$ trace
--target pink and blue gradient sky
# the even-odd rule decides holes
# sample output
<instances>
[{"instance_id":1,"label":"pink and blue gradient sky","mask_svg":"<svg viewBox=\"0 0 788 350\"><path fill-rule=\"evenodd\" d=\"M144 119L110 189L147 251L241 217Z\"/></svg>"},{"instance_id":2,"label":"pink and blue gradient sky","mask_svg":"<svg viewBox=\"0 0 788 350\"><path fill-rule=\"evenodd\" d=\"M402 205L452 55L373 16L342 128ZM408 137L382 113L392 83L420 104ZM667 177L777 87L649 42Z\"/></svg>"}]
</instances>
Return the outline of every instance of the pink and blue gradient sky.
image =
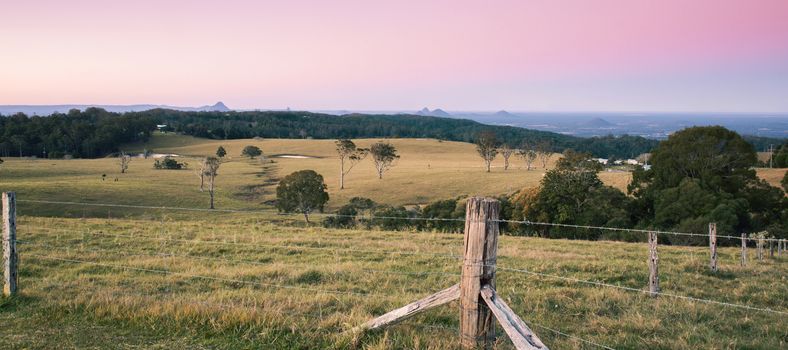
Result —
<instances>
[{"instance_id":1,"label":"pink and blue gradient sky","mask_svg":"<svg viewBox=\"0 0 788 350\"><path fill-rule=\"evenodd\" d=\"M67 103L204 105L220 99L232 108L261 108L407 110L425 106L456 110L586 111L663 111L788 112L788 0L553 0L447 1L302 0L272 1L142 0L24 1L0 0L0 104L62 104Z\"/></svg>"}]
</instances>

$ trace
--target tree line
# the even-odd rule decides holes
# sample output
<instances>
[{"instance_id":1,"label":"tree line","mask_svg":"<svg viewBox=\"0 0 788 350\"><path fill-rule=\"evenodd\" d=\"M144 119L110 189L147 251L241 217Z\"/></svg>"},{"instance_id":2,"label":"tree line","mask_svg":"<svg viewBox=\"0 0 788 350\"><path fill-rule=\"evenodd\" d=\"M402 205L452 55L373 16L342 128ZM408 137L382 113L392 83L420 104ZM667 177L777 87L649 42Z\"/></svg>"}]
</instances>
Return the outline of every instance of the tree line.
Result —
<instances>
[{"instance_id":1,"label":"tree line","mask_svg":"<svg viewBox=\"0 0 788 350\"><path fill-rule=\"evenodd\" d=\"M0 156L33 156L47 158L61 158L68 156L79 158L102 157L119 151L118 146L125 143L147 140L157 123L153 116L111 113L99 108L89 108L84 111L74 109L65 114L56 113L46 117L29 117L21 113L6 117L0 117Z\"/></svg>"},{"instance_id":2,"label":"tree line","mask_svg":"<svg viewBox=\"0 0 788 350\"><path fill-rule=\"evenodd\" d=\"M454 141L473 142L478 134L485 131L493 132L504 142L513 143L526 139L549 144L554 152L570 148L588 152L600 157L614 156L618 158L633 157L650 150L657 145L658 141L635 136L612 136L596 138L582 138L555 133L508 126L495 126L482 124L471 120L400 114L392 115L349 114L340 116L318 113L286 111L210 112L191 112L157 109L143 112L127 113L133 115L152 117L160 124L166 124L168 130L198 137L217 139L236 139L260 137L267 138L305 138L328 139L385 138L431 138Z\"/></svg>"},{"instance_id":3,"label":"tree line","mask_svg":"<svg viewBox=\"0 0 788 350\"><path fill-rule=\"evenodd\" d=\"M270 138L307 138L330 139L379 138L431 138L454 141L474 142L479 134L486 131L493 132L505 144L516 146L520 140L527 139L535 143L549 144L553 151L560 152L569 148L603 158L632 158L656 148L658 141L630 135L583 138L516 127L486 125L470 120L401 114L388 115L351 114L339 116L320 113L285 111L207 112L194 112L158 109L139 112L111 113L99 108L90 108L84 111L72 110L65 114L57 113L47 117L27 116L21 113L5 118L0 118L0 156L18 155L59 158L65 155L76 157L99 157L118 152L120 144L142 140L160 125L167 125L162 129L199 137L217 139L235 139L259 137ZM746 136L746 140L760 149L767 144L781 144L781 140L758 137Z\"/></svg>"}]
</instances>

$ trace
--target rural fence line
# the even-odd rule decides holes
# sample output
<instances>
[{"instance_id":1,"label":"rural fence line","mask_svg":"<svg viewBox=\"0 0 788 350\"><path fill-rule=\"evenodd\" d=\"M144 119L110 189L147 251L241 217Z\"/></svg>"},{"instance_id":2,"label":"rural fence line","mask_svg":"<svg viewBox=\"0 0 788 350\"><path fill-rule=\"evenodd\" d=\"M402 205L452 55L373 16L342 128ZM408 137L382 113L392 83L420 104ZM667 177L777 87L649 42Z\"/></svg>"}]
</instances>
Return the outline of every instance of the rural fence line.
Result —
<instances>
[{"instance_id":1,"label":"rural fence line","mask_svg":"<svg viewBox=\"0 0 788 350\"><path fill-rule=\"evenodd\" d=\"M155 237L143 235L113 234L102 232L87 232L88 235L115 238L144 239L171 242L198 244L231 245L264 248L298 250L320 250L334 252L343 252L371 254L425 256L432 257L449 258L457 260L462 260L461 256L450 253L437 253L419 252L399 250L385 250L357 249L345 247L315 246L292 245L284 244L270 244L246 242L236 242L211 240L188 239L165 237ZM68 229L62 229L62 232L68 232Z\"/></svg>"},{"instance_id":2,"label":"rural fence line","mask_svg":"<svg viewBox=\"0 0 788 350\"><path fill-rule=\"evenodd\" d=\"M541 222L525 220L499 220L499 222L532 225L549 226L570 228L593 229L602 230L619 231L639 233L644 233L646 234L651 233L686 236L706 237L710 237L710 234L705 234L682 232L656 230L642 229L594 226L555 223ZM714 235L718 238L726 238L738 240L744 239L748 240L757 241L759 238L743 238L739 236L723 235ZM778 241L781 239L775 238L763 238L764 241Z\"/></svg>"},{"instance_id":3,"label":"rural fence line","mask_svg":"<svg viewBox=\"0 0 788 350\"><path fill-rule=\"evenodd\" d=\"M203 244L218 244L239 245L280 249L307 250L325 250L335 252L339 251L361 253L403 255L418 255L448 257L456 259L462 259L459 255L448 253L427 253L407 251L377 250L365 250L349 248L331 247L298 246L294 245L276 245L253 243L181 239L166 237L158 237L110 234L101 232L89 232L89 234L113 237L160 240L167 242L177 242ZM596 281L581 280L575 278L552 275L520 269L508 269L514 271L562 279L582 283L616 288L644 293L650 293L682 299L759 311L784 314L788 313L767 308L755 307L681 295L662 292L652 292L636 288L614 285ZM633 229L587 226L579 225L557 224L539 222L511 220L488 220L488 222L499 222L550 225L565 227L586 228L620 230L644 233L652 232L710 237L709 235L664 231L654 231ZM192 208L143 206L130 206L134 208L161 209L192 210ZM416 220L459 221L467 221L462 219L446 218L409 218ZM100 203L99 206L107 206L126 207L126 205L116 204ZM57 203L92 205L96 203L64 202ZM404 219L399 217L376 217L371 218L390 219ZM740 237L726 236L717 236L715 237L740 239ZM323 216L339 216L334 214L323 214ZM194 209L201 211L212 211L209 209ZM247 211L229 210L233 212L253 212ZM505 267L497 267L502 270L507 270ZM748 238L752 240L760 240L756 238ZM54 201L44 201L49 203Z\"/></svg>"},{"instance_id":4,"label":"rural fence line","mask_svg":"<svg viewBox=\"0 0 788 350\"><path fill-rule=\"evenodd\" d=\"M449 301L461 299L461 310L468 310L471 293L479 293L473 303L490 308L518 349L546 348L536 336L496 293L493 284L486 282L485 278L494 278L496 270L509 271L579 283L663 296L754 311L784 315L788 312L761 307L732 303L630 287L496 265L498 223L515 223L531 225L547 225L588 229L617 230L653 234L671 234L706 237L710 240L712 252L712 271L716 271L716 238L727 238L758 241L760 250L763 241L779 241L777 249L781 249L783 240L762 238L751 238L716 235L716 226L710 224L709 235L680 232L575 225L513 220L501 220L497 218L499 209L490 209L494 215L472 215L470 199L466 219L448 218L364 216L364 219L455 221L466 223L466 249L465 256L449 253L432 253L397 250L380 250L356 249L348 247L308 246L285 244L269 244L160 237L153 237L145 235L125 235L100 232L88 232L88 234L105 237L158 240L164 243L174 242L197 244L226 244L279 249L302 250L323 250L327 251L399 255L415 255L463 260L462 273L456 274L433 271L426 272L462 277L460 284L388 313L368 322L368 329L374 329L394 323L416 312L444 304ZM44 255L26 254L39 259L84 264L144 272L232 283L333 294L361 296L386 294L305 287L185 273L163 269L153 269ZM165 210L183 210L205 212L224 212L247 213L264 212L259 210L208 209L114 204L27 200L16 200L20 202ZM468 322L475 323L480 321L462 311L461 326L462 342L465 347L471 342L485 342L490 329L488 324L469 330ZM468 229L482 235L482 246L476 246L478 256L468 256ZM248 260L237 260L189 255L159 254L151 257L179 257L241 263L261 263ZM593 345L609 349L610 347L567 334L553 329L529 322L540 328ZM14 238L12 242L24 245L39 245L40 241L18 240ZM358 217L349 215L315 213L314 216L335 217ZM424 273L384 270L377 270L383 273L420 274ZM494 238L488 238L489 233L484 227L494 227ZM403 312L408 307L416 307L415 311ZM467 287L470 291L464 289L466 282L471 284ZM494 201L485 199L483 203L490 203ZM486 255L491 248L492 256ZM99 250L103 252L113 252L109 250Z\"/></svg>"},{"instance_id":5,"label":"rural fence line","mask_svg":"<svg viewBox=\"0 0 788 350\"><path fill-rule=\"evenodd\" d=\"M788 311L773 310L773 309L719 301L676 294L657 291L655 292L645 289L623 286L596 281L585 280L576 278L538 272L522 269L510 268L498 266L498 270L522 273L536 276L553 278L573 282L594 285L604 287L614 288L629 291L647 294L655 294L663 296L711 304L721 305L731 307L756 311L772 313L783 315L788 315Z\"/></svg>"},{"instance_id":6,"label":"rural fence line","mask_svg":"<svg viewBox=\"0 0 788 350\"><path fill-rule=\"evenodd\" d=\"M489 267L494 267L502 271L509 271L563 280L573 282L612 288L641 293L653 294L687 300L763 312L769 312L788 316L788 312L759 307L701 298L657 291L651 291L638 288L616 285L598 281L594 281L550 274L518 268L510 268L505 266L489 265L483 265ZM154 254L128 253L121 256L140 256L165 258L169 257L248 264L265 266L271 264L257 261L238 259L231 259L216 257L208 257L183 254L161 253ZM460 276L461 274L438 271L426 271L412 272L361 268L360 271L376 273L411 275L419 276L432 275ZM154 237L140 236L123 236L125 238L141 238L172 241L184 241L194 244L194 240L178 240ZM108 249L97 249L81 248L73 251L86 251L100 253L110 252L115 253L123 253ZM64 249L41 243L28 241L18 242L24 245L39 245L63 251ZM255 245L265 247L272 247L268 245ZM109 235L109 237L116 237L120 235ZM236 244L232 242L225 242L229 244ZM278 248L284 246L274 246Z\"/></svg>"},{"instance_id":7,"label":"rural fence line","mask_svg":"<svg viewBox=\"0 0 788 350\"><path fill-rule=\"evenodd\" d=\"M550 274L518 268L511 268L503 266L491 265L483 265L489 267L494 267L502 271L508 271L563 280L572 282L619 289L638 293L655 294L668 297L744 309L756 311L767 312L784 315L788 315L788 312L753 306L720 301L676 294L617 285L598 281L594 281ZM265 266L271 264L251 260L235 259L231 259L216 257L208 257L183 254L161 253L154 254L152 253L127 253L118 255L126 257L133 256L157 257L164 258L172 257L201 260L227 262ZM438 271L423 271L415 272L360 268L359 271L377 273L411 275L417 276L434 275L460 276L460 273L453 273ZM78 249L74 249L74 252L117 253L122 253L124 252L107 249L97 249L82 248ZM53 246L36 242L27 241L21 242L17 242L26 245L33 245L46 247L61 251L71 252L71 250L63 249ZM86 263L93 263L88 261L82 261ZM136 269L133 266L127 268ZM146 238L156 238L154 237L143 237ZM176 272L172 274L180 274Z\"/></svg>"},{"instance_id":8,"label":"rural fence line","mask_svg":"<svg viewBox=\"0 0 788 350\"><path fill-rule=\"evenodd\" d=\"M74 252L109 253L113 253L113 256L132 257L136 256L140 257L179 258L229 263L246 264L261 266L271 266L271 262L265 262L241 259L230 259L222 257L210 257L185 254L177 254L160 252L152 253L129 253L122 251L110 249L96 249L86 248L72 249L59 247L38 242L26 241L23 242L17 241L17 243L21 243L23 247L28 246L38 246L48 248L57 251L69 253ZM454 273L438 271L424 271L416 272L387 270L379 269L359 268L358 270L364 272L404 275L422 276L433 275L460 276L460 273ZM459 268L460 264L455 266Z\"/></svg>"},{"instance_id":9,"label":"rural fence line","mask_svg":"<svg viewBox=\"0 0 788 350\"><path fill-rule=\"evenodd\" d=\"M242 213L246 214L261 213L271 214L270 211L258 209L214 209L179 207L161 206L153 206L107 203L93 203L81 202L20 199L16 202L22 202L46 204L75 205L86 206L109 207L140 209L166 210L227 213ZM549 226L569 228L587 229L642 233L648 234L653 232L659 234L701 237L709 237L709 234L643 229L600 226L554 223L525 220L517 220L497 219L490 222L520 224L538 226ZM462 218L411 217L385 216L368 215L370 216L347 215L332 213L310 213L309 216L324 217L351 218L358 218L370 220L397 220L420 221L463 222L469 221ZM724 238L738 240L777 242L782 240L778 238L758 238L727 235L716 235L717 238ZM289 214L277 213L278 216L292 217L300 214Z\"/></svg>"}]
</instances>

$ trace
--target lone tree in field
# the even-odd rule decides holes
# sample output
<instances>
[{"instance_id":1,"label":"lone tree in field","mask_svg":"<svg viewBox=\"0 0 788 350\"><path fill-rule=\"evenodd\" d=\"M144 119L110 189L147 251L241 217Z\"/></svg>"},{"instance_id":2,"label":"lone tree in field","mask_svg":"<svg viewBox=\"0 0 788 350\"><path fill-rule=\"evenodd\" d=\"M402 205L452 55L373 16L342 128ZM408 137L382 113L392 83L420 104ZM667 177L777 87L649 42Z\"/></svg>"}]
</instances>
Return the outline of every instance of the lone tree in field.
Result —
<instances>
[{"instance_id":1,"label":"lone tree in field","mask_svg":"<svg viewBox=\"0 0 788 350\"><path fill-rule=\"evenodd\" d=\"M387 171L393 166L395 161L400 158L395 147L391 144L387 142L377 142L370 147L369 151L372 155L379 178L382 179L383 173Z\"/></svg>"},{"instance_id":2,"label":"lone tree in field","mask_svg":"<svg viewBox=\"0 0 788 350\"><path fill-rule=\"evenodd\" d=\"M476 149L480 156L484 159L486 167L486 171L490 172L491 163L494 159L498 153L498 141L495 133L490 131L486 131L478 134L476 140Z\"/></svg>"},{"instance_id":3,"label":"lone tree in field","mask_svg":"<svg viewBox=\"0 0 788 350\"><path fill-rule=\"evenodd\" d=\"M241 155L243 156L247 156L251 158L249 159L253 159L258 156L262 155L262 151L259 147L250 145L243 148Z\"/></svg>"},{"instance_id":4,"label":"lone tree in field","mask_svg":"<svg viewBox=\"0 0 788 350\"><path fill-rule=\"evenodd\" d=\"M195 173L200 180L200 191L203 192L204 190L204 182L208 165L208 157L201 159L196 168L195 169Z\"/></svg>"},{"instance_id":5,"label":"lone tree in field","mask_svg":"<svg viewBox=\"0 0 788 350\"><path fill-rule=\"evenodd\" d=\"M499 152L502 156L504 159L504 170L508 170L510 163L509 161L510 157L517 151L513 148L512 148L506 144L504 144L504 145L500 147Z\"/></svg>"},{"instance_id":6,"label":"lone tree in field","mask_svg":"<svg viewBox=\"0 0 788 350\"><path fill-rule=\"evenodd\" d=\"M517 151L518 155L524 160L526 164L527 170L531 170L533 162L537 159L537 152L533 148L531 144L527 142L524 142L522 148Z\"/></svg>"},{"instance_id":7,"label":"lone tree in field","mask_svg":"<svg viewBox=\"0 0 788 350\"><path fill-rule=\"evenodd\" d=\"M125 173L128 168L129 164L131 161L131 156L122 151L121 152L119 158L119 162L121 173Z\"/></svg>"},{"instance_id":8,"label":"lone tree in field","mask_svg":"<svg viewBox=\"0 0 788 350\"><path fill-rule=\"evenodd\" d=\"M535 151L541 163L543 168L546 168L546 166L552 156L552 144L548 141L544 141L537 144L535 148Z\"/></svg>"},{"instance_id":9,"label":"lone tree in field","mask_svg":"<svg viewBox=\"0 0 788 350\"><path fill-rule=\"evenodd\" d=\"M215 157L207 157L204 162L205 162L205 176L207 176L209 181L209 189L208 189L210 197L210 209L215 209L214 206L215 184L215 179L218 174L218 169L221 163L219 159Z\"/></svg>"},{"instance_id":10,"label":"lone tree in field","mask_svg":"<svg viewBox=\"0 0 788 350\"><path fill-rule=\"evenodd\" d=\"M218 158L223 158L225 157L227 153L224 147L222 146L220 146L217 148L216 155Z\"/></svg>"},{"instance_id":11,"label":"lone tree in field","mask_svg":"<svg viewBox=\"0 0 788 350\"><path fill-rule=\"evenodd\" d=\"M350 139L341 139L336 141L336 149L339 155L340 161L340 190L344 188L344 178L356 164L363 160L368 154L369 150L357 147Z\"/></svg>"},{"instance_id":12,"label":"lone tree in field","mask_svg":"<svg viewBox=\"0 0 788 350\"><path fill-rule=\"evenodd\" d=\"M309 213L318 210L322 212L325 204L329 198L324 181L323 176L312 170L302 170L293 173L283 178L280 182L277 188L277 200L276 205L279 211L288 213L299 212L303 214L307 223L309 223Z\"/></svg>"}]
</instances>

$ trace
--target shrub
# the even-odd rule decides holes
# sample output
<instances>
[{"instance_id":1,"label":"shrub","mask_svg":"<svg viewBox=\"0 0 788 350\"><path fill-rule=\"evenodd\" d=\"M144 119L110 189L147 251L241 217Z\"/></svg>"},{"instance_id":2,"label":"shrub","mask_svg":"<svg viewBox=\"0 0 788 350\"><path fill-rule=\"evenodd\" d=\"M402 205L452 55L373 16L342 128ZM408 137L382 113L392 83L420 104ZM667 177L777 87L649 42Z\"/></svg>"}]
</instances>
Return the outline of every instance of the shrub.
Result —
<instances>
[{"instance_id":1,"label":"shrub","mask_svg":"<svg viewBox=\"0 0 788 350\"><path fill-rule=\"evenodd\" d=\"M180 170L186 168L186 164L179 162L175 159L171 157L167 156L156 160L154 164L154 169L165 170Z\"/></svg>"}]
</instances>

